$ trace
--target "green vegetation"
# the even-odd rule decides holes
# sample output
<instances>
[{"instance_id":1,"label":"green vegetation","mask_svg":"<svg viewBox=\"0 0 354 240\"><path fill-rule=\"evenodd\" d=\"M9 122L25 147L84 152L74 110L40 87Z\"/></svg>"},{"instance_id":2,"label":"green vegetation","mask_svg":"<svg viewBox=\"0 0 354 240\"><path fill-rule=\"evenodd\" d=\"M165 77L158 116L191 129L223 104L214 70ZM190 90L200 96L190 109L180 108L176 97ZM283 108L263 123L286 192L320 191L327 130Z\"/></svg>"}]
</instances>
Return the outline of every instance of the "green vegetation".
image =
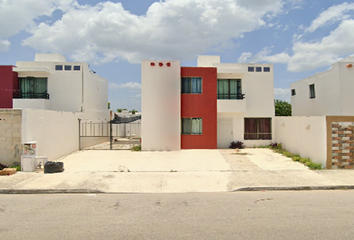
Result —
<instances>
[{"instance_id":1,"label":"green vegetation","mask_svg":"<svg viewBox=\"0 0 354 240\"><path fill-rule=\"evenodd\" d=\"M137 146L132 147L132 151L141 151L141 145L137 145Z\"/></svg>"},{"instance_id":2,"label":"green vegetation","mask_svg":"<svg viewBox=\"0 0 354 240\"><path fill-rule=\"evenodd\" d=\"M12 166L11 164L11 168L16 168L16 171L21 171L21 163L19 162L14 162Z\"/></svg>"},{"instance_id":3,"label":"green vegetation","mask_svg":"<svg viewBox=\"0 0 354 240\"><path fill-rule=\"evenodd\" d=\"M300 158L302 157L298 154L294 154L282 148L282 145L277 143L273 143L267 146L267 147L275 151L276 152L281 154L292 159L294 161L302 163L308 167L310 169L314 170L318 170L322 169L322 168L321 164L312 162L310 158Z\"/></svg>"},{"instance_id":4,"label":"green vegetation","mask_svg":"<svg viewBox=\"0 0 354 240\"><path fill-rule=\"evenodd\" d=\"M110 102L108 102L108 109L110 109Z\"/></svg>"},{"instance_id":5,"label":"green vegetation","mask_svg":"<svg viewBox=\"0 0 354 240\"><path fill-rule=\"evenodd\" d=\"M291 116L292 114L291 104L285 101L280 100L276 99L274 103L275 103L275 116Z\"/></svg>"}]
</instances>

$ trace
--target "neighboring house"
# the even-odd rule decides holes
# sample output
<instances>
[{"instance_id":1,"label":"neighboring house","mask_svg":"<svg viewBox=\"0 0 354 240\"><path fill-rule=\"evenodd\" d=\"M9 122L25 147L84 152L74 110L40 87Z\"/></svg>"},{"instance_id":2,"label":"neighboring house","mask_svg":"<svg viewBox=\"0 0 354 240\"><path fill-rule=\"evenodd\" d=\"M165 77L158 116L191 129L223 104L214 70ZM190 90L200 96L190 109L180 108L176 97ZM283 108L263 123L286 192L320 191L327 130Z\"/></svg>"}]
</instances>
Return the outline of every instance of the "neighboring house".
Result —
<instances>
[{"instance_id":1,"label":"neighboring house","mask_svg":"<svg viewBox=\"0 0 354 240\"><path fill-rule=\"evenodd\" d=\"M57 54L36 54L35 61L17 62L16 66L0 66L0 163L12 165L12 163L21 161L22 149L23 144L33 141L37 142L37 155L46 157L50 160L54 160L85 147L91 146L109 140L106 136L97 135L111 117L107 108L108 98L108 85L107 80L95 74L86 63L78 62L67 62L64 56ZM90 137L79 138L83 132Z\"/></svg>"},{"instance_id":2,"label":"neighboring house","mask_svg":"<svg viewBox=\"0 0 354 240\"><path fill-rule=\"evenodd\" d=\"M39 109L72 112L84 112L84 118L91 119L109 119L109 113L107 109L108 95L107 96L108 86L107 80L97 75L89 68L88 64L81 62L67 62L65 57L59 54L36 54L35 61L21 62L17 62L15 67L7 66L0 66L1 93L6 93L0 99L0 108L29 109Z\"/></svg>"},{"instance_id":3,"label":"neighboring house","mask_svg":"<svg viewBox=\"0 0 354 240\"><path fill-rule=\"evenodd\" d=\"M272 141L274 133L271 120L274 116L273 64L228 64L220 63L220 56L198 56L198 67L180 67L180 61L164 61L146 60L142 61L142 150L212 149L229 147L230 141L244 141L246 146L265 145Z\"/></svg>"},{"instance_id":4,"label":"neighboring house","mask_svg":"<svg viewBox=\"0 0 354 240\"><path fill-rule=\"evenodd\" d=\"M354 57L349 57L333 64L331 69L326 71L293 83L291 85L291 93L292 115L297 116L354 116L354 110L353 106L354 100Z\"/></svg>"}]
</instances>

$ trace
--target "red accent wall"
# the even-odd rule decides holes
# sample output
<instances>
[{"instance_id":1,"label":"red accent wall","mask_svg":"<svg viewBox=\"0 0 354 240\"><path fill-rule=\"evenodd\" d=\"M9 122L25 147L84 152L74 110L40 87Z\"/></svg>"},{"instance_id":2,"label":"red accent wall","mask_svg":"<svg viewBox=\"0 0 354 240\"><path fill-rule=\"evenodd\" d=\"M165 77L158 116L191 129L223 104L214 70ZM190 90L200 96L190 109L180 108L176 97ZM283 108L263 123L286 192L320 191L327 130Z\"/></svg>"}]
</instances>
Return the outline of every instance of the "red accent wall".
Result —
<instances>
[{"instance_id":1,"label":"red accent wall","mask_svg":"<svg viewBox=\"0 0 354 240\"><path fill-rule=\"evenodd\" d=\"M190 67L181 67L181 77L202 77L202 94L181 94L181 118L202 118L203 123L202 135L181 135L181 149L217 149L217 72L216 68Z\"/></svg>"},{"instance_id":2,"label":"red accent wall","mask_svg":"<svg viewBox=\"0 0 354 240\"><path fill-rule=\"evenodd\" d=\"M13 66L0 66L0 108L12 108L13 106L13 101L12 103L13 96L13 92L18 89L19 85L18 80L18 74L12 70Z\"/></svg>"}]
</instances>

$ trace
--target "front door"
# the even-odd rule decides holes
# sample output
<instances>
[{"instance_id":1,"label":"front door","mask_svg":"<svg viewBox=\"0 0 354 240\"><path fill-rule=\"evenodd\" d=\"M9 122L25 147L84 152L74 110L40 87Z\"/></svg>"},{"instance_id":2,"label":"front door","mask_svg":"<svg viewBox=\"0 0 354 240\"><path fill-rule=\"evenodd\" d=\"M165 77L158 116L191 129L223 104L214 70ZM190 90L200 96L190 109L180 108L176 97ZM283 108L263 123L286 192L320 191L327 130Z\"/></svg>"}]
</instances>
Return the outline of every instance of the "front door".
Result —
<instances>
[{"instance_id":1,"label":"front door","mask_svg":"<svg viewBox=\"0 0 354 240\"><path fill-rule=\"evenodd\" d=\"M232 118L221 118L217 119L217 147L220 148L228 148L233 140L233 125Z\"/></svg>"}]
</instances>

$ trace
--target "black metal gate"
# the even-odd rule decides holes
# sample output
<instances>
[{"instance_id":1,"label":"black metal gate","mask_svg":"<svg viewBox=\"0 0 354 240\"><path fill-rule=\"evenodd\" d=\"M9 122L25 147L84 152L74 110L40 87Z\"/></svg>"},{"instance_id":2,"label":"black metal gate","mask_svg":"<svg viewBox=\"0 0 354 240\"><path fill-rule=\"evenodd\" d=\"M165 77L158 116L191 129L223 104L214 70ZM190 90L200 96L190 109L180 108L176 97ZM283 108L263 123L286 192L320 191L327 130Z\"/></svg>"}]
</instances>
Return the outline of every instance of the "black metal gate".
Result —
<instances>
[{"instance_id":1,"label":"black metal gate","mask_svg":"<svg viewBox=\"0 0 354 240\"><path fill-rule=\"evenodd\" d=\"M133 146L140 145L141 127L140 118L132 118L122 121L118 121L115 119L111 121L99 121L79 119L79 150L84 149L91 150L89 149L100 150L118 150L131 149Z\"/></svg>"}]
</instances>

